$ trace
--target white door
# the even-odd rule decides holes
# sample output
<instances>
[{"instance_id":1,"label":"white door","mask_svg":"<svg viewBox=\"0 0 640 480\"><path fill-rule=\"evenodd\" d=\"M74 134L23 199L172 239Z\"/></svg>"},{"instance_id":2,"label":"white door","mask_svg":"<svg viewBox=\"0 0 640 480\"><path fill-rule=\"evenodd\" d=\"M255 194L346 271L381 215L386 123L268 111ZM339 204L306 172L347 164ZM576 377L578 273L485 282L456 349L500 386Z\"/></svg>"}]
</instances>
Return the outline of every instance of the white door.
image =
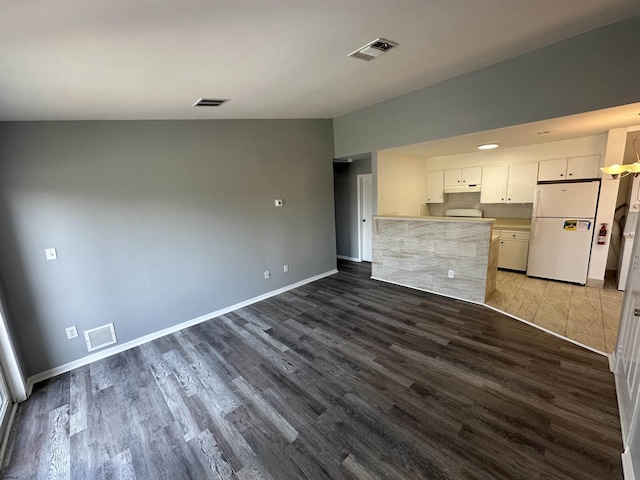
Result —
<instances>
[{"instance_id":1,"label":"white door","mask_svg":"<svg viewBox=\"0 0 640 480\"><path fill-rule=\"evenodd\" d=\"M358 175L359 205L360 232L360 257L362 261L372 262L372 214L373 210L372 183L372 174L365 174L363 175Z\"/></svg>"},{"instance_id":2,"label":"white door","mask_svg":"<svg viewBox=\"0 0 640 480\"><path fill-rule=\"evenodd\" d=\"M625 470L632 468L635 474L635 478L640 478L640 433L638 412L640 408L640 298L640 269L638 265L638 257L640 253L639 242L634 242L631 264L626 286L615 358L615 373L624 445L623 463ZM629 473L625 472L625 478L633 478Z\"/></svg>"}]
</instances>

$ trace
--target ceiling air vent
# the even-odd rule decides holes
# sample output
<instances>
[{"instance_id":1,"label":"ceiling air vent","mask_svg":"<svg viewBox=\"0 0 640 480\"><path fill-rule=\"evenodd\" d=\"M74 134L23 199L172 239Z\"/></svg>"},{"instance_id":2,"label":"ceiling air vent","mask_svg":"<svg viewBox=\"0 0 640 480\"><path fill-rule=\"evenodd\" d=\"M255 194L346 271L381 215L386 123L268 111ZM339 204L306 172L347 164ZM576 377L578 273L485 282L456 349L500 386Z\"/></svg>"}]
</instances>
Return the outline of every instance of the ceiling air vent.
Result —
<instances>
[{"instance_id":1,"label":"ceiling air vent","mask_svg":"<svg viewBox=\"0 0 640 480\"><path fill-rule=\"evenodd\" d=\"M377 38L377 39L349 54L349 56L363 60L369 61L385 53L398 45L396 42L381 38Z\"/></svg>"},{"instance_id":2,"label":"ceiling air vent","mask_svg":"<svg viewBox=\"0 0 640 480\"><path fill-rule=\"evenodd\" d=\"M227 102L229 100L227 99L216 99L200 98L197 102L192 105L194 107L218 107Z\"/></svg>"}]
</instances>

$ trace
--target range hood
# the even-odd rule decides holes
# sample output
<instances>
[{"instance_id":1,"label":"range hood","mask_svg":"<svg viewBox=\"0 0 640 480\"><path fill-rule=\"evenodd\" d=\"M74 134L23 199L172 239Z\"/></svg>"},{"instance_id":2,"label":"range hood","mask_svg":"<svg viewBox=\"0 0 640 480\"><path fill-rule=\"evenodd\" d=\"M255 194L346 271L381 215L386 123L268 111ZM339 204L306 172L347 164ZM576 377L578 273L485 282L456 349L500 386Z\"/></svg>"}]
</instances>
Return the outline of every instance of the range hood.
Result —
<instances>
[{"instance_id":1,"label":"range hood","mask_svg":"<svg viewBox=\"0 0 640 480\"><path fill-rule=\"evenodd\" d=\"M481 184L467 184L465 185L456 185L444 186L444 193L454 193L475 192L481 192Z\"/></svg>"}]
</instances>

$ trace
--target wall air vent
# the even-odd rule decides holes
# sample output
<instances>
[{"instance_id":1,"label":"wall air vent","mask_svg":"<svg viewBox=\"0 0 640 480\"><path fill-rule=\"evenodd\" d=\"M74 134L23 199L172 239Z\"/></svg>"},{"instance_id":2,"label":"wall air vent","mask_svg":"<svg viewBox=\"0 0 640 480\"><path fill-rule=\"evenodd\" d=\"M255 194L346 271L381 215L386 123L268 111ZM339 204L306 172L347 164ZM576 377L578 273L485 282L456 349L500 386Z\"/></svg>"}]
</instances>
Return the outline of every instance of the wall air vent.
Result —
<instances>
[{"instance_id":1,"label":"wall air vent","mask_svg":"<svg viewBox=\"0 0 640 480\"><path fill-rule=\"evenodd\" d=\"M385 53L398 45L396 42L381 38L377 38L377 39L349 54L349 56L363 60L369 61Z\"/></svg>"},{"instance_id":2,"label":"wall air vent","mask_svg":"<svg viewBox=\"0 0 640 480\"><path fill-rule=\"evenodd\" d=\"M218 107L227 102L229 100L227 99L216 99L200 98L197 102L192 105L194 107Z\"/></svg>"},{"instance_id":3,"label":"wall air vent","mask_svg":"<svg viewBox=\"0 0 640 480\"><path fill-rule=\"evenodd\" d=\"M88 351L92 351L113 344L117 342L113 323L105 325L90 330L84 331L85 340L87 345Z\"/></svg>"}]
</instances>

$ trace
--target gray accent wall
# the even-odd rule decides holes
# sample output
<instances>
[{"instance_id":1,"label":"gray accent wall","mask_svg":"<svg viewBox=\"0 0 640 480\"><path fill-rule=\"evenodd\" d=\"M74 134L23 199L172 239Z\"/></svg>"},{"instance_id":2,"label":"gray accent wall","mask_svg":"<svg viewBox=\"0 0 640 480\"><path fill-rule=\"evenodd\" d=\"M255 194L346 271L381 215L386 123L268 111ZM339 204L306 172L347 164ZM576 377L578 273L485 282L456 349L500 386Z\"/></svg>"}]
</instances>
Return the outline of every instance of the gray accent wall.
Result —
<instances>
[{"instance_id":1,"label":"gray accent wall","mask_svg":"<svg viewBox=\"0 0 640 480\"><path fill-rule=\"evenodd\" d=\"M357 175L372 173L372 159L363 159L347 163L334 162L335 217L336 229L336 246L338 255L353 258L358 258L358 233L359 227L357 187Z\"/></svg>"},{"instance_id":2,"label":"gray accent wall","mask_svg":"<svg viewBox=\"0 0 640 480\"><path fill-rule=\"evenodd\" d=\"M640 39L640 17L634 17L522 55L350 113L334 119L335 158L401 146L591 111L640 101L640 62L636 61Z\"/></svg>"},{"instance_id":3,"label":"gray accent wall","mask_svg":"<svg viewBox=\"0 0 640 480\"><path fill-rule=\"evenodd\" d=\"M0 270L16 339L29 376L82 358L88 354L81 332L113 321L120 344L335 269L336 263L332 177L333 140L330 120L235 120L227 121L117 121L0 123ZM76 325L81 337L67 341L65 328ZM58 261L46 261L44 248L57 248ZM273 206L276 198L284 199L284 207ZM270 270L271 278L265 281L263 271ZM289 273L283 273L283 264L289 264Z\"/></svg>"}]
</instances>

